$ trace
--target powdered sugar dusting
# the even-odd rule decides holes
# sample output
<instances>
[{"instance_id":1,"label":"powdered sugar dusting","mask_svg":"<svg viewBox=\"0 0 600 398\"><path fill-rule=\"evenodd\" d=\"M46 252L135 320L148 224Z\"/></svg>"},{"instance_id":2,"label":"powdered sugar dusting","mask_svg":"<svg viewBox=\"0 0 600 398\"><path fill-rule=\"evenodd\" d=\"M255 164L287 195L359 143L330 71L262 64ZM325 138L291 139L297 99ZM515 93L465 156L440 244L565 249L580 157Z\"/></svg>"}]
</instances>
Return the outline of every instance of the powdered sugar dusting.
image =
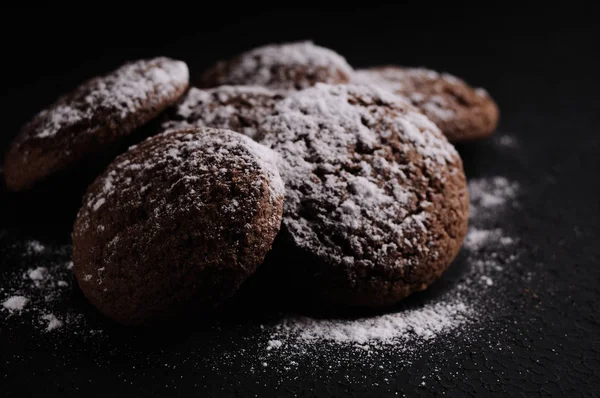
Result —
<instances>
[{"instance_id":1,"label":"powdered sugar dusting","mask_svg":"<svg viewBox=\"0 0 600 398\"><path fill-rule=\"evenodd\" d=\"M27 252L29 254L33 254L42 253L45 249L44 245L42 245L39 241L35 240L31 240L26 242Z\"/></svg>"},{"instance_id":2,"label":"powdered sugar dusting","mask_svg":"<svg viewBox=\"0 0 600 398\"><path fill-rule=\"evenodd\" d=\"M465 81L453 75L446 73L441 73L428 69L419 67L414 68L391 66L385 66L383 67L378 67L356 70L352 77L352 83L359 84L372 84L396 93L408 94L412 94L416 95L415 100L420 101L424 99L423 92L419 91L419 86L430 86L441 80L454 85L466 85ZM484 96L485 90L481 89L476 90Z\"/></svg>"},{"instance_id":3,"label":"powdered sugar dusting","mask_svg":"<svg viewBox=\"0 0 600 398\"><path fill-rule=\"evenodd\" d=\"M47 323L46 331L52 331L56 329L60 328L63 326L63 322L58 319L54 314L48 314L43 316L42 315L42 320L46 321Z\"/></svg>"},{"instance_id":4,"label":"powdered sugar dusting","mask_svg":"<svg viewBox=\"0 0 600 398\"><path fill-rule=\"evenodd\" d=\"M453 302L428 304L418 309L411 309L398 313L391 313L379 316L352 320L339 320L317 319L306 317L296 317L288 318L275 326L273 337L280 336L285 339L291 336L304 342L321 341L359 345L371 345L384 346L393 345L413 339L430 340L440 334L450 332L458 328L467 321L473 312L469 307L460 301Z\"/></svg>"},{"instance_id":5,"label":"powdered sugar dusting","mask_svg":"<svg viewBox=\"0 0 600 398\"><path fill-rule=\"evenodd\" d=\"M48 273L47 268L43 267L39 267L30 271L28 274L29 278L33 280L42 280L46 277Z\"/></svg>"},{"instance_id":6,"label":"powdered sugar dusting","mask_svg":"<svg viewBox=\"0 0 600 398\"><path fill-rule=\"evenodd\" d=\"M118 157L98 183L100 188L86 196L84 208L80 212L94 213L118 193L135 190L137 196L146 195L139 190L137 178L132 178L141 172L148 173L152 170L167 167L173 175L181 176L175 183L181 189L185 188L185 193L181 195L182 201L188 201L180 206L200 206L195 188L199 180L195 173L205 173L214 169L214 165L205 164L204 157L209 156L218 164L241 162L251 167L258 166L264 174L257 173L256 187L260 187L262 183L262 175L267 175L270 198L274 203L283 197L284 187L276 167L278 155L266 147L253 141L248 137L229 131L207 128L186 130L185 134L178 130L170 130L160 135L147 139L143 145L153 146L160 141L162 143L142 155ZM164 203L160 206L165 211L173 211L173 203ZM138 151L140 144L129 151ZM165 201L162 195L155 200ZM157 207L155 214L161 214ZM227 173L226 169L219 172ZM236 156L231 155L235 152Z\"/></svg>"},{"instance_id":7,"label":"powdered sugar dusting","mask_svg":"<svg viewBox=\"0 0 600 398\"><path fill-rule=\"evenodd\" d=\"M496 208L504 206L515 197L519 187L517 183L510 181L504 177L500 176L482 179L474 179L469 182L469 188L471 199L473 205L470 214L470 219L475 219L479 217L491 217L490 211Z\"/></svg>"},{"instance_id":8,"label":"powdered sugar dusting","mask_svg":"<svg viewBox=\"0 0 600 398\"><path fill-rule=\"evenodd\" d=\"M116 120L121 120L138 111L147 101L150 95L155 95L170 98L187 85L189 78L189 73L185 63L164 58L157 58L149 60L143 60L126 64L106 76L90 80L78 88L74 92L59 99L55 105L37 115L35 128L32 132L36 138L48 138L54 136L65 127L80 124L84 127L88 124L92 126L91 131L96 127L96 123L92 123L98 112L105 112L109 110Z\"/></svg>"},{"instance_id":9,"label":"powdered sugar dusting","mask_svg":"<svg viewBox=\"0 0 600 398\"><path fill-rule=\"evenodd\" d=\"M24 309L30 301L31 300L26 297L22 296L12 296L5 300L2 305L4 308L12 312L13 311L20 311Z\"/></svg>"},{"instance_id":10,"label":"powdered sugar dusting","mask_svg":"<svg viewBox=\"0 0 600 398\"><path fill-rule=\"evenodd\" d=\"M306 88L317 82L329 83L333 84L346 82L352 72L352 68L342 56L329 49L318 46L309 41L268 45L256 48L240 55L229 65L226 74L220 78L219 85L228 84L237 85L242 84L263 86L281 90Z\"/></svg>"},{"instance_id":11,"label":"powdered sugar dusting","mask_svg":"<svg viewBox=\"0 0 600 398\"><path fill-rule=\"evenodd\" d=\"M212 127L232 130L254 138L258 125L272 110L276 102L281 99L283 95L262 87L254 86L222 86L214 89L202 90L192 87L181 102L174 109L169 116L169 120L162 124L163 129L175 129L189 127Z\"/></svg>"},{"instance_id":12,"label":"powdered sugar dusting","mask_svg":"<svg viewBox=\"0 0 600 398\"><path fill-rule=\"evenodd\" d=\"M267 346L267 350L277 349L281 347L283 344L284 343L280 340L269 340Z\"/></svg>"},{"instance_id":13,"label":"powdered sugar dusting","mask_svg":"<svg viewBox=\"0 0 600 398\"><path fill-rule=\"evenodd\" d=\"M352 78L352 83L364 85L373 85L397 94L403 95L414 102L421 103L426 107L438 112L444 111L443 107L446 103L444 98L438 95L430 96L428 91L423 92L419 87L424 84L429 86L442 79L455 84L464 84L463 81L451 75L447 74L442 75L435 71L423 68L405 68L389 66L364 69L355 71Z\"/></svg>"},{"instance_id":14,"label":"powdered sugar dusting","mask_svg":"<svg viewBox=\"0 0 600 398\"><path fill-rule=\"evenodd\" d=\"M2 301L2 307L8 311L7 320L17 313L21 313L18 322L32 322L32 329L39 331L54 331L60 328L67 330L74 334L79 333L83 336L99 335L99 331L90 327L86 319L77 306L73 303L72 274L70 267L71 248L67 245L44 244L36 240L36 245L44 247L43 251L30 251L31 241L27 241L17 244L14 249L22 252L22 261L30 267L10 269L4 271L0 288L0 293L11 295ZM44 266L31 267L34 264L44 264Z\"/></svg>"},{"instance_id":15,"label":"powdered sugar dusting","mask_svg":"<svg viewBox=\"0 0 600 398\"><path fill-rule=\"evenodd\" d=\"M388 69L386 68L375 68L371 69L354 70L351 81L352 84L361 85L373 85L387 90L391 92L398 92L405 89L405 87L401 79L390 79Z\"/></svg>"},{"instance_id":16,"label":"powdered sugar dusting","mask_svg":"<svg viewBox=\"0 0 600 398\"><path fill-rule=\"evenodd\" d=\"M495 138L495 142L501 147L505 148L512 149L518 148L519 144L517 139L514 135L510 135L504 134L502 135L497 135L493 138Z\"/></svg>"},{"instance_id":17,"label":"powdered sugar dusting","mask_svg":"<svg viewBox=\"0 0 600 398\"><path fill-rule=\"evenodd\" d=\"M386 265L400 268L413 261L415 257L394 256L398 252L419 252L423 254L429 249L421 244L420 236L428 233L430 202L418 200L423 188L408 177L416 167L423 167L433 180L443 181L446 174L455 172L458 155L432 122L398 97L373 87L361 86L335 86L319 84L313 88L294 93L276 105L276 115L266 118L258 135L264 135L263 142L281 153L284 160L279 166L287 188L284 216L284 224L298 246L306 248L335 263L360 264L370 267ZM414 161L398 162L390 153L390 145L395 145L407 158L416 153L422 157L419 165ZM298 217L304 212L315 215Z\"/></svg>"},{"instance_id":18,"label":"powdered sugar dusting","mask_svg":"<svg viewBox=\"0 0 600 398\"><path fill-rule=\"evenodd\" d=\"M421 82L426 81L433 82L442 79L453 84L465 84L462 80L456 77L446 73L442 74L432 70L424 68L407 68L392 66L386 66L384 67L377 67L359 70L355 71L352 80L354 84L373 84L392 91L418 92L418 90L414 90L415 86L415 82Z\"/></svg>"},{"instance_id":19,"label":"powdered sugar dusting","mask_svg":"<svg viewBox=\"0 0 600 398\"><path fill-rule=\"evenodd\" d=\"M444 97L437 95L435 95L430 97L424 102L419 106L424 110L425 114L437 120L441 120L448 121L455 117L456 111L450 108L449 105ZM413 103L419 103L415 95L409 95Z\"/></svg>"},{"instance_id":20,"label":"powdered sugar dusting","mask_svg":"<svg viewBox=\"0 0 600 398\"><path fill-rule=\"evenodd\" d=\"M464 245L471 250L477 249L485 245L489 239L493 232L489 230L480 230L475 227L471 227L465 239Z\"/></svg>"},{"instance_id":21,"label":"powdered sugar dusting","mask_svg":"<svg viewBox=\"0 0 600 398\"><path fill-rule=\"evenodd\" d=\"M455 87L459 86L464 89L469 87L465 81L448 73L440 73L424 68L410 68L387 66L358 70L354 73L351 81L356 84L374 85L406 98L421 110L436 123L450 122L461 117L456 110L465 105L452 99L452 95L446 91L448 84ZM484 89L473 89L473 93L481 101L488 101L489 97Z\"/></svg>"}]
</instances>

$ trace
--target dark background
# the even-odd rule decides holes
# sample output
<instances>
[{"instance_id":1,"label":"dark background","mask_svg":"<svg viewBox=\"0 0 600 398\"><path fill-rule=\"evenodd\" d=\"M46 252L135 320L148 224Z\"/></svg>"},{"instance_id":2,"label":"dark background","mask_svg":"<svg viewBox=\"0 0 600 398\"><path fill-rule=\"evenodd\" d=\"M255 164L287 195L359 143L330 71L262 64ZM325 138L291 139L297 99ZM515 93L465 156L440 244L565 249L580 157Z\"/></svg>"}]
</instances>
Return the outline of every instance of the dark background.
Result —
<instances>
[{"instance_id":1,"label":"dark background","mask_svg":"<svg viewBox=\"0 0 600 398\"><path fill-rule=\"evenodd\" d=\"M391 63L427 67L450 72L490 91L502 110L498 132L518 137L521 152L501 158L488 141L460 146L468 176L507 175L525 187L520 209L509 216L510 231L524 242L524 262L535 271L527 288L537 293L535 301L523 293L522 287L500 292L498 298L516 310L488 328L494 340L511 348L504 356L489 348L489 339L469 341L459 353L448 347L444 355L457 360L445 364L433 386L420 388L418 374L433 366L425 357L386 382L377 379L375 371L367 386L344 386L340 371L328 372L325 364L310 364L298 370L298 379L289 384L266 371L248 375L240 365L225 366L221 369L177 368L177 351L200 350L206 344L220 344L188 336L166 342L153 335L142 343L161 347L137 360L138 349L117 340L109 345L90 348L66 342L56 345L33 344L26 328L0 324L0 396L69 394L129 396L144 395L228 395L385 396L442 393L460 396L466 394L599 396L600 386L600 258L599 231L600 85L598 51L599 33L592 9L545 6L541 9L492 6L470 8L412 4L397 6L374 5L358 9L348 4L333 8L275 9L257 5L247 6L195 4L196 10L167 1L152 11L127 12L99 4L100 9L36 10L4 9L0 33L3 38L0 149L4 149L24 121L59 95L89 77L109 71L127 60L164 54L187 61L193 76L216 60L260 44L309 38L344 55L354 67ZM0 227L10 225L16 235L35 231L35 220L19 223L11 209L3 209ZM356 364L348 372L370 373ZM130 370L134 363L147 370L143 373ZM52 202L42 203L52 213ZM69 240L67 233L56 239ZM174 365L161 369L163 363Z\"/></svg>"}]
</instances>

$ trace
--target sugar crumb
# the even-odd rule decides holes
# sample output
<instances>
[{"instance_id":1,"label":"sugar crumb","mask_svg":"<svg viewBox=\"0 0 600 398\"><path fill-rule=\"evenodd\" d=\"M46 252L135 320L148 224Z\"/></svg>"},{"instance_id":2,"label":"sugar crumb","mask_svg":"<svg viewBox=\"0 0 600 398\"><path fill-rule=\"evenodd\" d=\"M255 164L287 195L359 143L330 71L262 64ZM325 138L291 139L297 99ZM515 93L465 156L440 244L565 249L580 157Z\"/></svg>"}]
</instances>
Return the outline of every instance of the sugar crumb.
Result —
<instances>
[{"instance_id":1,"label":"sugar crumb","mask_svg":"<svg viewBox=\"0 0 600 398\"><path fill-rule=\"evenodd\" d=\"M12 312L13 311L20 311L24 309L28 304L30 301L30 299L26 297L22 296L12 296L3 302L2 306Z\"/></svg>"},{"instance_id":2,"label":"sugar crumb","mask_svg":"<svg viewBox=\"0 0 600 398\"><path fill-rule=\"evenodd\" d=\"M46 329L46 331L51 331L62 327L63 326L63 322L58 319L54 314L47 314L42 316L42 320L47 321L48 323Z\"/></svg>"}]
</instances>

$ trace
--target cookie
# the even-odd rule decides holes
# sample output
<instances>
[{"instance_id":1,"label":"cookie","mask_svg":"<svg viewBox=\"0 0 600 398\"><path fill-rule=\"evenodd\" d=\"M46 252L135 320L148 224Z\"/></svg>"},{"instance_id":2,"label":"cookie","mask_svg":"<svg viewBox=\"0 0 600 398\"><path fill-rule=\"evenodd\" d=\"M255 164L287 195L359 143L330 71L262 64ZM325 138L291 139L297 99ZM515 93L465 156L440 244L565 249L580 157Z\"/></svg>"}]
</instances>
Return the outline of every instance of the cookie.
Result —
<instances>
[{"instance_id":1,"label":"cookie","mask_svg":"<svg viewBox=\"0 0 600 398\"><path fill-rule=\"evenodd\" d=\"M314 45L311 41L262 46L246 52L229 60L219 62L203 74L200 78L199 85L203 87L213 87L221 85L251 85L262 86L277 90L300 90L314 85L318 82L333 84L343 84L348 82L353 70L342 56L329 49Z\"/></svg>"},{"instance_id":2,"label":"cookie","mask_svg":"<svg viewBox=\"0 0 600 398\"><path fill-rule=\"evenodd\" d=\"M451 75L421 68L405 68L393 66L388 66L359 70L355 71L351 81L356 84L373 84L405 97L433 121L451 142L460 142L484 138L492 134L498 124L499 112L497 105L484 89L471 87L461 79Z\"/></svg>"},{"instance_id":3,"label":"cookie","mask_svg":"<svg viewBox=\"0 0 600 398\"><path fill-rule=\"evenodd\" d=\"M192 87L180 102L167 113L166 120L162 125L163 130L193 126L202 127L214 127L232 130L254 138L258 127L264 118L272 112L276 103L284 98L284 94L257 86L222 86L212 89L203 90Z\"/></svg>"},{"instance_id":4,"label":"cookie","mask_svg":"<svg viewBox=\"0 0 600 398\"><path fill-rule=\"evenodd\" d=\"M37 114L33 119L24 126L11 145L4 162L5 178L8 188L13 191L25 190L46 179L65 170L76 168L80 162L89 157L97 156L111 149L114 144L128 136L138 128L148 122L181 97L187 88L189 79L188 68L184 62L163 58L156 58L128 63L102 77L96 77L84 83L70 93L59 98L53 105Z\"/></svg>"},{"instance_id":5,"label":"cookie","mask_svg":"<svg viewBox=\"0 0 600 398\"><path fill-rule=\"evenodd\" d=\"M457 254L466 233L468 217L468 192L461 159L453 147L430 120L415 108L397 96L372 86L335 86L319 84L313 88L293 93L276 105L274 114L261 125L262 143L280 153L279 170L286 187L282 231L269 262L272 269L301 292L296 295L309 298L322 305L376 308L392 305L410 294L424 289L440 276Z\"/></svg>"},{"instance_id":6,"label":"cookie","mask_svg":"<svg viewBox=\"0 0 600 398\"><path fill-rule=\"evenodd\" d=\"M141 324L188 315L214 308L231 296L262 262L280 228L283 203L283 183L274 164L276 155L269 149L240 134L226 130L191 128L180 130L172 130L149 138L115 159L105 172L90 186L76 220L73 233L73 271L84 295L103 314L123 324Z\"/></svg>"}]
</instances>

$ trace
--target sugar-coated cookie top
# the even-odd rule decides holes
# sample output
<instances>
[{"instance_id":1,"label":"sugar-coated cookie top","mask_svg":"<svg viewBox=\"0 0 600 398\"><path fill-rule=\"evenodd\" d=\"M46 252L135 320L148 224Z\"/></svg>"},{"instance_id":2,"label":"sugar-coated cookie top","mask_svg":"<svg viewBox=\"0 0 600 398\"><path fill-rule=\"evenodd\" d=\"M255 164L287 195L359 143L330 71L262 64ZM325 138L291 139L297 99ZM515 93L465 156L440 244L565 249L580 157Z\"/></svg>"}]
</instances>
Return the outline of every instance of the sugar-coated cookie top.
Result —
<instances>
[{"instance_id":1,"label":"sugar-coated cookie top","mask_svg":"<svg viewBox=\"0 0 600 398\"><path fill-rule=\"evenodd\" d=\"M87 195L81 212L95 212L111 200L128 206L131 199L135 198L148 200L148 194L153 192L149 203L157 214L168 216L168 212L180 210L186 207L202 205L202 201L215 199L202 195L197 185L201 175L214 174L214 178L234 178L231 174L232 170L238 170L246 178L256 179L249 184L257 189L248 196L260 195L260 189L263 179L267 178L270 197L273 202L281 199L285 193L276 165L277 156L273 151L243 135L231 131L209 128L188 128L179 130L171 130L148 139L121 155L95 183L93 188ZM165 187L163 183L172 180L178 185L179 194L173 202L168 201L169 196L164 194Z\"/></svg>"},{"instance_id":2,"label":"sugar-coated cookie top","mask_svg":"<svg viewBox=\"0 0 600 398\"><path fill-rule=\"evenodd\" d=\"M212 127L232 130L254 138L258 126L264 117L271 113L276 103L283 98L283 94L258 86L221 86L216 88L203 90L192 87L180 103L169 113L167 121L162 124L163 129L172 129L195 126L200 127Z\"/></svg>"},{"instance_id":3,"label":"sugar-coated cookie top","mask_svg":"<svg viewBox=\"0 0 600 398\"><path fill-rule=\"evenodd\" d=\"M281 154L280 172L286 185L286 197L283 223L297 246L315 254L330 264L353 267L358 271L361 267L397 269L399 276L407 265L422 265L438 256L440 233L452 220L444 219L446 211L463 212L462 203L450 195L466 193L461 160L453 147L430 120L408 103L390 93L372 86L337 86L318 84L312 88L294 93L276 105L276 114L266 119L261 128L262 142ZM458 208L448 210L444 206Z\"/></svg>"},{"instance_id":4,"label":"sugar-coated cookie top","mask_svg":"<svg viewBox=\"0 0 600 398\"><path fill-rule=\"evenodd\" d=\"M188 68L184 62L161 57L128 63L106 75L88 80L33 117L21 130L12 143L4 162L5 177L8 188L17 191L30 188L41 181L66 170L71 170L83 160L110 157L115 149L140 127L147 123L168 107L173 104L184 94L189 82Z\"/></svg>"},{"instance_id":5,"label":"sugar-coated cookie top","mask_svg":"<svg viewBox=\"0 0 600 398\"><path fill-rule=\"evenodd\" d=\"M244 53L228 61L220 62L203 76L203 86L234 85L258 85L280 90L301 89L311 86L318 82L334 84L347 83L353 70L342 56L329 49L318 46L309 41L280 44L273 44L259 47Z\"/></svg>"},{"instance_id":6,"label":"sugar-coated cookie top","mask_svg":"<svg viewBox=\"0 0 600 398\"><path fill-rule=\"evenodd\" d=\"M353 73L351 81L355 84L365 84L374 85L404 97L431 119L437 125L450 141L455 142L484 137L492 133L497 124L499 112L497 106L487 92L481 88L473 88L461 79L447 73L439 73L435 71L423 68L410 68L394 66L384 66L358 70Z\"/></svg>"},{"instance_id":7,"label":"sugar-coated cookie top","mask_svg":"<svg viewBox=\"0 0 600 398\"><path fill-rule=\"evenodd\" d=\"M185 63L162 57L148 60L142 60L125 64L111 73L91 80L79 87L73 92L62 97L51 107L39 113L36 117L37 121L35 129L31 129L29 134L38 138L52 137L66 127L84 123L93 123L98 117L98 112L109 113L117 119L123 119L132 113L136 112L145 105L150 95L157 95L161 97L170 97L183 86L187 86L189 75L188 69Z\"/></svg>"}]
</instances>

